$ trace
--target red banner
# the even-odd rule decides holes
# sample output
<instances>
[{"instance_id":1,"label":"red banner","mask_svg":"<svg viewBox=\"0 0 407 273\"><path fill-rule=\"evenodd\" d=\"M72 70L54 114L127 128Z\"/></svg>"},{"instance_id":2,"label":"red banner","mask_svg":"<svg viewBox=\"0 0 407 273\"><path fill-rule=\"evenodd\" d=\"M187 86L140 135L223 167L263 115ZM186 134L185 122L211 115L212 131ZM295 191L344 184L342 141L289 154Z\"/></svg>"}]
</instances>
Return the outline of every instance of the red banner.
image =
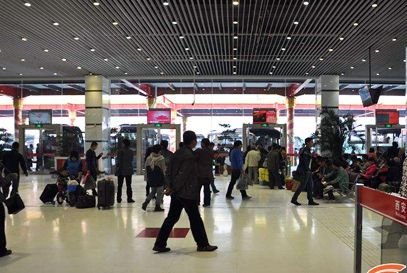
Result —
<instances>
[{"instance_id":1,"label":"red banner","mask_svg":"<svg viewBox=\"0 0 407 273\"><path fill-rule=\"evenodd\" d=\"M396 221L405 226L407 226L407 198L398 197L387 193L363 186L359 188L359 201L361 206L365 208L373 211L379 214L392 220Z\"/></svg>"}]
</instances>

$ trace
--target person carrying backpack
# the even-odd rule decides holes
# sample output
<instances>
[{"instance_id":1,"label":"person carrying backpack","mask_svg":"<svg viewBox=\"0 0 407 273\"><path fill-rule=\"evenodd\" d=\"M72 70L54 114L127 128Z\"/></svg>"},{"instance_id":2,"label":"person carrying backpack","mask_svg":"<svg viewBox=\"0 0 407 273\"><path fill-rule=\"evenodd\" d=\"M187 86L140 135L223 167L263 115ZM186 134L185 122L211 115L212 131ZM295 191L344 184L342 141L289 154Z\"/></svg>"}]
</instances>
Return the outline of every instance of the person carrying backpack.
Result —
<instances>
[{"instance_id":1,"label":"person carrying backpack","mask_svg":"<svg viewBox=\"0 0 407 273\"><path fill-rule=\"evenodd\" d=\"M149 203L157 193L156 202L155 211L165 211L161 207L161 203L163 199L165 179L164 173L166 172L166 168L165 159L163 155L161 155L161 145L153 145L151 154L147 158L145 163L145 167L147 176L147 183L151 190L145 201L142 205L142 209L146 210Z\"/></svg>"}]
</instances>

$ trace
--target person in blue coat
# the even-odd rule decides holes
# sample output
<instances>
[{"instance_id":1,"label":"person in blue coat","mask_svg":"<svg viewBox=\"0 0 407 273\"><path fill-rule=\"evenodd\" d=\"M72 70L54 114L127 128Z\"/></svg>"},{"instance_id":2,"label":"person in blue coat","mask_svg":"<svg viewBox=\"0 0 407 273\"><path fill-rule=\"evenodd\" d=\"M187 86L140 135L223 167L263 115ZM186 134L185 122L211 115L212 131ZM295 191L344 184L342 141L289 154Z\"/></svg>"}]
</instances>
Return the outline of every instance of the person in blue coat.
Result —
<instances>
[{"instance_id":1,"label":"person in blue coat","mask_svg":"<svg viewBox=\"0 0 407 273\"><path fill-rule=\"evenodd\" d=\"M244 166L243 158L243 154L241 150L242 146L242 141L239 140L235 141L235 142L230 154L231 169L232 168L231 180L229 184L226 196L227 197L225 198L230 200L235 198L232 195L232 193L233 189L243 170ZM242 197L243 201L251 198L252 197L247 195L246 190L240 190Z\"/></svg>"}]
</instances>

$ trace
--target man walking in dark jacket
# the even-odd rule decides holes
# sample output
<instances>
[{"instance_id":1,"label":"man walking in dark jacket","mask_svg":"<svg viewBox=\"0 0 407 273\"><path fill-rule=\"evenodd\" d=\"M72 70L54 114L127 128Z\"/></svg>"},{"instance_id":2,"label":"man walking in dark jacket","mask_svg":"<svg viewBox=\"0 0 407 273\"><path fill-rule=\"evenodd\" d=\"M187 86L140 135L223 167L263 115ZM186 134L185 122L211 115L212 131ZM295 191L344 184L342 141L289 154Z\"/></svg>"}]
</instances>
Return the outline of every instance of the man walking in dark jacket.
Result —
<instances>
[{"instance_id":1,"label":"man walking in dark jacket","mask_svg":"<svg viewBox=\"0 0 407 273\"><path fill-rule=\"evenodd\" d=\"M313 197L313 184L311 168L312 160L311 148L313 147L313 138L305 138L305 147L300 150L299 155L299 164L296 171L301 178L301 183L296 191L293 196L291 202L292 203L297 206L301 205L297 200L301 192L307 187L307 192L308 204L313 206L314 205L319 205L318 203L314 202Z\"/></svg>"},{"instance_id":2,"label":"man walking in dark jacket","mask_svg":"<svg viewBox=\"0 0 407 273\"><path fill-rule=\"evenodd\" d=\"M26 163L23 156L18 152L19 147L19 143L15 141L12 145L12 150L4 153L2 159L2 160L4 167L4 173L6 177L8 175L12 173L18 174L17 175L16 179L14 179L13 178L11 195L12 195L18 192L20 177L20 166L26 176L28 176L27 168L26 167ZM9 186L4 186L3 189L3 194L5 198L7 198L9 194Z\"/></svg>"},{"instance_id":3,"label":"man walking in dark jacket","mask_svg":"<svg viewBox=\"0 0 407 273\"><path fill-rule=\"evenodd\" d=\"M86 158L87 168L94 181L97 181L98 169L98 161L103 155L103 153L100 153L97 157L95 152L96 148L97 150L98 144L97 142L92 142L90 148L86 153ZM95 189L93 189L93 195L97 196L97 193Z\"/></svg>"},{"instance_id":4,"label":"man walking in dark jacket","mask_svg":"<svg viewBox=\"0 0 407 273\"><path fill-rule=\"evenodd\" d=\"M210 185L213 180L213 152L210 148L210 142L208 138L204 138L201 142L201 147L195 151L198 167L198 179L204 190L204 202L203 207L209 207L211 202L211 196Z\"/></svg>"},{"instance_id":5,"label":"man walking in dark jacket","mask_svg":"<svg viewBox=\"0 0 407 273\"><path fill-rule=\"evenodd\" d=\"M196 134L192 131L186 131L183 135L183 140L184 146L176 151L169 164L168 177L168 182L166 194L171 194L171 202L168 215L161 228L155 243L153 250L157 252L167 252L171 250L167 246L167 241L173 227L179 220L182 211L184 208L189 218L192 232L194 239L197 244L197 251L213 251L218 248L209 244L207 236L203 222L199 212L198 205L201 186L198 180L197 173L197 163L192 149L196 147L197 141Z\"/></svg>"}]
</instances>

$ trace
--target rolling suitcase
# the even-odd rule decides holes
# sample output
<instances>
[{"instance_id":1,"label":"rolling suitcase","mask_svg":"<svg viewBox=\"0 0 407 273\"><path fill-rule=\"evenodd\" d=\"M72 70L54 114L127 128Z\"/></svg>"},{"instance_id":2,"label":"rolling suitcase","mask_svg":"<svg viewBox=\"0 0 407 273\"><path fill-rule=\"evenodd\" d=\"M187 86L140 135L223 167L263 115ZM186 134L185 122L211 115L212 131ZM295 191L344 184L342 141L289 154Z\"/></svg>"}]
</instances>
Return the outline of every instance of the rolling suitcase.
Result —
<instances>
[{"instance_id":1,"label":"rolling suitcase","mask_svg":"<svg viewBox=\"0 0 407 273\"><path fill-rule=\"evenodd\" d=\"M44 204L49 203L53 203L54 201L54 199L58 192L58 186L55 184L47 184L45 188L40 197L40 199Z\"/></svg>"},{"instance_id":2,"label":"rolling suitcase","mask_svg":"<svg viewBox=\"0 0 407 273\"><path fill-rule=\"evenodd\" d=\"M104 208L102 209L111 208L114 204L115 193L115 189L114 182L108 179L104 179L97 182L98 194L98 203L97 205L98 209Z\"/></svg>"}]
</instances>

